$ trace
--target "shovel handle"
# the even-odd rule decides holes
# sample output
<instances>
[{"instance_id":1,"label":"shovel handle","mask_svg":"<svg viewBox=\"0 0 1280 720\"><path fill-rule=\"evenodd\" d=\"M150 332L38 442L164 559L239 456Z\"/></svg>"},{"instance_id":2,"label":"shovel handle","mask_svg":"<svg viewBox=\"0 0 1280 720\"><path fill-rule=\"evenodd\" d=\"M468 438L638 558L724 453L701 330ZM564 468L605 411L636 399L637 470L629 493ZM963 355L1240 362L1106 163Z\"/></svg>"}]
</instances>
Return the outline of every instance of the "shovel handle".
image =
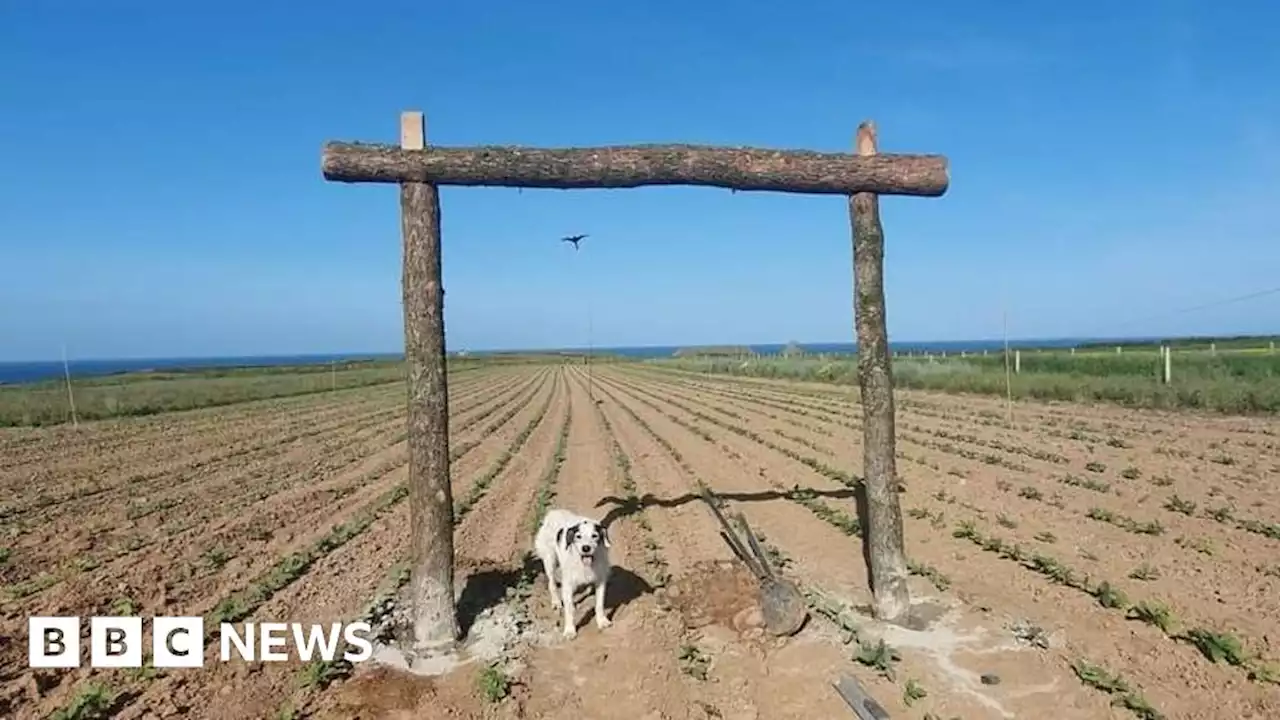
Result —
<instances>
[{"instance_id":1,"label":"shovel handle","mask_svg":"<svg viewBox=\"0 0 1280 720\"><path fill-rule=\"evenodd\" d=\"M755 558L762 570L766 578L773 579L775 575L774 571L765 553L759 544L745 517L742 513L737 513L736 518L741 526L744 534Z\"/></svg>"},{"instance_id":2,"label":"shovel handle","mask_svg":"<svg viewBox=\"0 0 1280 720\"><path fill-rule=\"evenodd\" d=\"M704 486L702 490L702 495L712 513L723 527L722 535L731 547L734 552L757 578L762 579L767 577L763 570L752 558L750 553L715 503L715 498L708 487Z\"/></svg>"}]
</instances>

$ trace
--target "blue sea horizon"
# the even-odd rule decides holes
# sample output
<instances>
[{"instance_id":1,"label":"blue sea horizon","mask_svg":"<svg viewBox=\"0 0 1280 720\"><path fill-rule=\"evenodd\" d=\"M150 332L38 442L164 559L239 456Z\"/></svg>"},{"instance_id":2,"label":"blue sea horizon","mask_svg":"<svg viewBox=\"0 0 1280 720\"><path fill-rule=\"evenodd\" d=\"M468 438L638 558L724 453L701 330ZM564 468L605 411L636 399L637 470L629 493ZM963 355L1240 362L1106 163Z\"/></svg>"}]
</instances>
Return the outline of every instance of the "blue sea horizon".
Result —
<instances>
[{"instance_id":1,"label":"blue sea horizon","mask_svg":"<svg viewBox=\"0 0 1280 720\"><path fill-rule=\"evenodd\" d=\"M101 359L69 359L67 365L73 378L101 377L118 374L153 371L254 366L313 365L356 360L399 359L403 353L338 353L329 354ZM52 361L0 362L0 384L15 384L36 382L61 377L65 371L60 360ZM1003 346L1003 340L975 340L971 341L924 341L890 342L891 349L896 352L949 352L995 350ZM698 347L698 345L680 345L609 347L592 348L591 352L637 358L669 357L682 347ZM1105 340L1119 343L1144 341L1148 338L1104 339L1072 338L1021 340L1010 343L1021 347L1067 347ZM850 342L830 343L800 343L806 352L842 354L854 353L856 345ZM526 352L548 353L565 352L587 352L587 348L563 348L519 349L467 351L472 356ZM788 343L726 344L719 345L745 346L758 353L771 354L780 352Z\"/></svg>"}]
</instances>

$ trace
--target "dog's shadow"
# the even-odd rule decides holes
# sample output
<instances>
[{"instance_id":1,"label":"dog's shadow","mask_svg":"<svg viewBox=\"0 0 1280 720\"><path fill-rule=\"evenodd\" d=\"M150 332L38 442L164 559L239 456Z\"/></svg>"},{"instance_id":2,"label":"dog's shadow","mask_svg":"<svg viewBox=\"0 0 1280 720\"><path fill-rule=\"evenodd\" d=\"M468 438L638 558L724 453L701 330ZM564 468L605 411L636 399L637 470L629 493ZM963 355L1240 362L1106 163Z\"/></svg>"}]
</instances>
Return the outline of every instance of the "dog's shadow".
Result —
<instances>
[{"instance_id":1,"label":"dog's shadow","mask_svg":"<svg viewBox=\"0 0 1280 720\"><path fill-rule=\"evenodd\" d=\"M642 577L623 567L614 565L611 571L607 585L604 604L607 616L612 620L618 610L643 596L654 592L654 588ZM590 586L579 589L575 596L575 607L579 606L585 599L589 600L588 610L577 622L576 626L579 630L595 617L594 598L594 589ZM543 592L548 593L545 576L540 576Z\"/></svg>"},{"instance_id":2,"label":"dog's shadow","mask_svg":"<svg viewBox=\"0 0 1280 720\"><path fill-rule=\"evenodd\" d=\"M549 595L546 576L537 557L527 557L520 567L497 568L482 570L467 577L457 603L457 616L462 636L466 637L478 617L486 611L501 604L518 586L527 585L533 595L541 594L544 599ZM624 567L614 565L611 570L606 590L605 608L611 619L618 609L655 590L644 578ZM590 586L579 589L575 597L575 605L580 605L584 596L594 598L594 589ZM590 603L587 613L577 622L579 628L594 617L594 604Z\"/></svg>"}]
</instances>

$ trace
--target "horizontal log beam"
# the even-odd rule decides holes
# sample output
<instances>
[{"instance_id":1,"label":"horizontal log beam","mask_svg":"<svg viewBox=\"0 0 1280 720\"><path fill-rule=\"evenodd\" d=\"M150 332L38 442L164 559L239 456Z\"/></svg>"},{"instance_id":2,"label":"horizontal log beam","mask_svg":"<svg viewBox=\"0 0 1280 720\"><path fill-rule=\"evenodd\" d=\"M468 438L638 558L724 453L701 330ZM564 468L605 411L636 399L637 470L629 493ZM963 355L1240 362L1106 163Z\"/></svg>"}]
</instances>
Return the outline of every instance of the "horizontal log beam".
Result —
<instances>
[{"instance_id":1,"label":"horizontal log beam","mask_svg":"<svg viewBox=\"0 0 1280 720\"><path fill-rule=\"evenodd\" d=\"M423 182L439 185L568 189L579 188L626 188L669 185L710 186L742 191L771 191L791 193L849 195L868 191L879 195L942 196L949 186L947 162L944 156L879 154L869 157L843 153L679 145L650 145L552 149L508 146L459 147L430 146L421 150L406 150L395 146L330 142L323 149L322 168L325 180L355 183Z\"/></svg>"}]
</instances>

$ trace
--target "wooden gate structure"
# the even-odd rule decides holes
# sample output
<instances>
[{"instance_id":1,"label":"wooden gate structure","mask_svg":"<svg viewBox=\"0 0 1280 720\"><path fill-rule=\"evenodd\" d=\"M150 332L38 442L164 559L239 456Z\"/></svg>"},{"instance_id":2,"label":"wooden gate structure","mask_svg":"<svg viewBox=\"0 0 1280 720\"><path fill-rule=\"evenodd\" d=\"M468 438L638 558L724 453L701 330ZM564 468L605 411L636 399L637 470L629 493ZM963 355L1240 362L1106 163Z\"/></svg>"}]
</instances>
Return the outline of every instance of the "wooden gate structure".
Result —
<instances>
[{"instance_id":1,"label":"wooden gate structure","mask_svg":"<svg viewBox=\"0 0 1280 720\"><path fill-rule=\"evenodd\" d=\"M412 651L426 653L450 647L460 639L454 592L454 522L449 461L449 424L438 185L532 188L627 188L664 185L709 186L737 190L849 196L854 263L853 298L858 356L858 380L863 409L864 477L858 495L859 514L864 520L863 545L877 617L890 622L901 622L910 608L895 460L895 417L883 282L884 240L877 195L942 196L949 184L947 159L938 155L878 154L874 124L865 121L857 128L854 153L819 153L809 151L679 145L649 145L551 149L507 146L447 147L427 146L422 112L402 112L400 145L329 142L323 148L322 169L325 180L352 183L394 183L400 186L403 264L402 285L408 396L408 432L411 556L409 592L413 608Z\"/></svg>"}]
</instances>

